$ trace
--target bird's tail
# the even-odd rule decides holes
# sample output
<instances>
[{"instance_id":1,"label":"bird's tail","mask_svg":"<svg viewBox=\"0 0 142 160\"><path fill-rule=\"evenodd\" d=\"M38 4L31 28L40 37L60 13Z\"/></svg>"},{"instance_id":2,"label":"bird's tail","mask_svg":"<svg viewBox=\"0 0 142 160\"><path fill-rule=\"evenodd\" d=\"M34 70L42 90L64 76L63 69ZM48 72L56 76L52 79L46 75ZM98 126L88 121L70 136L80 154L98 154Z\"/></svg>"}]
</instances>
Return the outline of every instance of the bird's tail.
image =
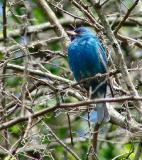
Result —
<instances>
[{"instance_id":1,"label":"bird's tail","mask_svg":"<svg viewBox=\"0 0 142 160\"><path fill-rule=\"evenodd\" d=\"M106 102L102 102L104 103L97 103L95 109L97 113L97 120L98 124L100 124L104 122L108 122L110 119L109 113L108 111ZM93 89L92 92L93 90L91 97L91 99L104 98L106 95L107 85L106 83L101 85L100 86L94 83L93 87L91 88ZM99 87L96 87L97 86Z\"/></svg>"},{"instance_id":2,"label":"bird's tail","mask_svg":"<svg viewBox=\"0 0 142 160\"><path fill-rule=\"evenodd\" d=\"M109 113L107 108L107 104L105 103L99 103L97 104L96 105L97 116L97 120L98 124L101 124L103 122L108 122L110 119Z\"/></svg>"}]
</instances>

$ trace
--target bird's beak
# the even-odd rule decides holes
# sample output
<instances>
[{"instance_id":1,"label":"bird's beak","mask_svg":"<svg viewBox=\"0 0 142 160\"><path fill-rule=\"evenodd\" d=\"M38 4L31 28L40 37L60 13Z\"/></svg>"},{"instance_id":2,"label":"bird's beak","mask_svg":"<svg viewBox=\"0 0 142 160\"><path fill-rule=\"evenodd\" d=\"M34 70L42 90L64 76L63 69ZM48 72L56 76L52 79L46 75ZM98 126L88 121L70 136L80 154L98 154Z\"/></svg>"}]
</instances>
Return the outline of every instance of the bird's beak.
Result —
<instances>
[{"instance_id":1,"label":"bird's beak","mask_svg":"<svg viewBox=\"0 0 142 160\"><path fill-rule=\"evenodd\" d=\"M76 32L72 31L67 31L67 34L71 36L76 36L78 34Z\"/></svg>"}]
</instances>

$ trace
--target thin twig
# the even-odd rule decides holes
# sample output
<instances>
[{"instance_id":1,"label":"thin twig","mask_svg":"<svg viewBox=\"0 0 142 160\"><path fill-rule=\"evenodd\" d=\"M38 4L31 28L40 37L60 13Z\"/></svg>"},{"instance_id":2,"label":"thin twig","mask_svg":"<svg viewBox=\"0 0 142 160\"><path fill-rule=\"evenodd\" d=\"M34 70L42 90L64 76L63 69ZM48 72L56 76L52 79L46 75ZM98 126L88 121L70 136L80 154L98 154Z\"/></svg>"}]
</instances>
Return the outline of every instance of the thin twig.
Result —
<instances>
[{"instance_id":1,"label":"thin twig","mask_svg":"<svg viewBox=\"0 0 142 160\"><path fill-rule=\"evenodd\" d=\"M53 79L64 82L65 83L73 84L72 83L72 81L62 77L60 77L51 73L43 72L39 70L27 69L29 73L34 74L40 76L41 76ZM17 65L11 64L7 64L7 68L10 69L14 69L18 71L22 71L23 72L24 71L24 67Z\"/></svg>"},{"instance_id":2,"label":"thin twig","mask_svg":"<svg viewBox=\"0 0 142 160\"><path fill-rule=\"evenodd\" d=\"M128 70L128 69L125 62L123 54L119 44L115 37L107 20L105 16L104 12L101 7L100 4L96 3L96 1L95 0L91 0L91 2L93 5L103 25L105 29L106 33L107 36L111 43L115 53L117 55L118 65L116 65L116 66L119 71L119 68L121 72L127 87L130 92L130 94L138 97L139 95L133 83L129 73ZM135 104L135 106L138 112L142 114L142 103L140 101L136 101Z\"/></svg>"},{"instance_id":3,"label":"thin twig","mask_svg":"<svg viewBox=\"0 0 142 160\"><path fill-rule=\"evenodd\" d=\"M71 126L71 122L70 117L68 112L67 115L69 127L69 131L71 140L72 147L74 145L73 140L73 138Z\"/></svg>"},{"instance_id":4,"label":"thin twig","mask_svg":"<svg viewBox=\"0 0 142 160\"><path fill-rule=\"evenodd\" d=\"M52 37L52 38L45 40L40 40L42 41L36 40L38 41L32 41L34 42L27 44L29 45L24 46L26 45L21 46L23 47L23 49L29 48L28 49L32 48L33 49L36 47L41 48L39 47L45 46L50 43L58 41L62 39L64 37ZM18 49L22 50L20 49L19 44L17 44L7 47L0 47L0 51L5 54L5 53L9 53L13 51L18 50L20 50Z\"/></svg>"},{"instance_id":5,"label":"thin twig","mask_svg":"<svg viewBox=\"0 0 142 160\"><path fill-rule=\"evenodd\" d=\"M92 142L93 148L95 153L97 153L97 143L98 139L97 141L99 129L100 126L97 122L94 127L93 137Z\"/></svg>"},{"instance_id":6,"label":"thin twig","mask_svg":"<svg viewBox=\"0 0 142 160\"><path fill-rule=\"evenodd\" d=\"M70 0L72 4L82 11L90 21L93 25L96 30L96 31L100 31L103 27L96 21L94 17L91 16L93 15L89 13L86 9L87 8L85 8L81 5L75 0Z\"/></svg>"},{"instance_id":7,"label":"thin twig","mask_svg":"<svg viewBox=\"0 0 142 160\"><path fill-rule=\"evenodd\" d=\"M73 157L77 160L81 160L75 152L67 146L64 142L60 140L57 136L47 124L42 121L44 125L48 130L53 137L54 137L59 144L61 144L61 146L63 146Z\"/></svg>"},{"instance_id":8,"label":"thin twig","mask_svg":"<svg viewBox=\"0 0 142 160\"><path fill-rule=\"evenodd\" d=\"M55 14L52 10L48 4L45 0L38 0L37 2L39 5L43 10L47 16L51 24L56 26L54 29L57 35L60 37L62 36L63 37L63 41L62 42L64 50L66 50L66 48L67 48L70 41L70 40L67 34L62 26L59 21Z\"/></svg>"},{"instance_id":9,"label":"thin twig","mask_svg":"<svg viewBox=\"0 0 142 160\"><path fill-rule=\"evenodd\" d=\"M118 34L117 33L124 23L128 18L131 13L138 3L139 1L140 0L136 0L132 6L130 7L125 15L116 28L114 32L114 34Z\"/></svg>"},{"instance_id":10,"label":"thin twig","mask_svg":"<svg viewBox=\"0 0 142 160\"><path fill-rule=\"evenodd\" d=\"M60 104L58 104L52 107L49 107L33 114L32 113L31 118L36 118L45 115L47 113L52 112L60 108L61 109L65 109L69 110L71 108L75 108L88 105L91 104L93 104L105 102L111 102L109 103L116 102L122 102L132 100L141 100L142 102L142 97L138 97L128 96L127 97L113 98L98 99L94 100L84 101L76 103ZM142 131L139 124L132 120L128 122L127 126L126 126L125 119L126 118L121 115L115 110L111 107L108 108L108 109L110 113L111 119L112 122L124 128L128 129L127 127L129 125L131 126L129 127L131 132L136 132L140 131L139 133L139 135ZM0 130L7 128L16 124L19 123L26 121L29 119L29 116L23 116L25 117L14 118L16 119L11 120L1 124L0 126Z\"/></svg>"},{"instance_id":11,"label":"thin twig","mask_svg":"<svg viewBox=\"0 0 142 160\"><path fill-rule=\"evenodd\" d=\"M137 150L135 155L134 160L140 160L140 157L142 153L142 139L140 139L140 142L139 142Z\"/></svg>"}]
</instances>

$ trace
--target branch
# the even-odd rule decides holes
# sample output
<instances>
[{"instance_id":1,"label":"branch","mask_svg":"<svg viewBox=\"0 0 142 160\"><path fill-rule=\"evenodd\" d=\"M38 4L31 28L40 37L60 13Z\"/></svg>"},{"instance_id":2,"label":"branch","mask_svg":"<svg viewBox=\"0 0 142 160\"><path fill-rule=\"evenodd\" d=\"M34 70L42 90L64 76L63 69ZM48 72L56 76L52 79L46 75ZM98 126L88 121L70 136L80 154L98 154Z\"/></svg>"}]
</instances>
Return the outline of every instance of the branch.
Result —
<instances>
[{"instance_id":1,"label":"branch","mask_svg":"<svg viewBox=\"0 0 142 160\"><path fill-rule=\"evenodd\" d=\"M43 116L48 113L56 111L58 109L67 109L67 110L71 108L77 108L82 106L86 106L86 105L99 103L106 102L111 102L109 103L116 102L121 102L133 100L141 100L142 102L142 97L136 97L128 96L126 97L111 98L99 99L86 101L82 101L77 103L68 103L58 104L52 107L49 107L33 114L31 115L30 116L33 119L38 117ZM142 130L140 124L132 120L127 122L129 124L126 124L125 117L123 116L114 109L113 107L109 106L108 109L110 114L111 120L111 122L117 125L118 125L123 128L128 130L136 134L138 132L139 132L139 136L142 135ZM0 130L7 128L19 123L26 121L28 121L29 117L29 116L26 116L22 117L16 118L12 120L11 120L0 125Z\"/></svg>"},{"instance_id":2,"label":"branch","mask_svg":"<svg viewBox=\"0 0 142 160\"><path fill-rule=\"evenodd\" d=\"M27 26L26 31L27 35L34 33L38 33L46 31L54 28L55 26L56 25L51 25L51 24L47 22L48 23L36 24L38 25ZM85 20L86 21L82 21L85 19L83 18L81 18L74 15L74 17L74 18L67 18L63 18L59 20L60 24L64 26L69 25L75 23L77 26L82 24L86 24L90 23ZM16 38L22 35L22 30L20 29L14 29L16 30L12 29L14 30L8 32L7 35L8 38ZM137 25L135 21L134 23L130 18L129 22L127 19L127 21L123 23L123 25L130 26L135 26ZM109 23L113 23L111 22L115 20L115 17L108 17L108 18ZM4 40L3 35L0 35L0 42ZM114 24L116 24L120 23L120 19L116 20ZM139 20L139 21L136 22L140 24L142 23L142 21ZM77 19L75 22L74 19L75 17L75 19ZM93 26L90 24L89 24L89 25Z\"/></svg>"},{"instance_id":3,"label":"branch","mask_svg":"<svg viewBox=\"0 0 142 160\"><path fill-rule=\"evenodd\" d=\"M92 77L86 78L85 79L80 81L81 82L74 82L65 78L55 75L49 72L43 72L39 70L27 69L28 73L32 75L32 74L35 75L39 76L44 77L50 78L56 80L69 84L70 85L63 88L64 90L70 87L76 87L76 86L81 84L89 80L91 80L98 79L98 80L103 78L105 77L109 77L118 73L120 72L118 70L114 70L104 74L99 74ZM7 69L14 69L12 70L23 72L25 69L25 67L13 64L8 63L7 65Z\"/></svg>"},{"instance_id":4,"label":"branch","mask_svg":"<svg viewBox=\"0 0 142 160\"><path fill-rule=\"evenodd\" d=\"M55 14L52 10L48 4L45 0L38 0L37 2L43 10L48 18L51 24L56 26L54 29L56 33L59 37L64 37L63 42L63 48L66 49L70 40L67 34L62 26L59 21Z\"/></svg>"},{"instance_id":5,"label":"branch","mask_svg":"<svg viewBox=\"0 0 142 160\"><path fill-rule=\"evenodd\" d=\"M123 35L119 34L117 34L116 37L120 40L126 43L130 42L131 43L136 46L140 48L142 48L142 43L141 42L137 40Z\"/></svg>"},{"instance_id":6,"label":"branch","mask_svg":"<svg viewBox=\"0 0 142 160\"><path fill-rule=\"evenodd\" d=\"M57 9L62 12L63 12L68 15L74 18L74 20L77 19L82 20L80 21L85 22L89 24L89 21L81 17L75 15L61 8L57 5L54 4L49 1L48 2L49 4Z\"/></svg>"},{"instance_id":7,"label":"branch","mask_svg":"<svg viewBox=\"0 0 142 160\"><path fill-rule=\"evenodd\" d=\"M98 31L102 29L103 29L103 25L102 27L95 19L92 15L91 13L90 15L88 8L84 8L84 7L74 0L70 0L71 3L75 5L73 6L75 6L83 12L90 21L92 24L93 22L94 29L95 27L96 31Z\"/></svg>"},{"instance_id":8,"label":"branch","mask_svg":"<svg viewBox=\"0 0 142 160\"><path fill-rule=\"evenodd\" d=\"M60 81L65 83L72 84L73 82L72 81L65 78L60 77L55 75L51 73L43 72L39 70L27 69L27 70L30 74L34 74L35 75L49 78ZM7 69L14 69L14 70L23 72L25 68L25 67L17 65L11 64L7 64Z\"/></svg>"},{"instance_id":9,"label":"branch","mask_svg":"<svg viewBox=\"0 0 142 160\"><path fill-rule=\"evenodd\" d=\"M26 31L27 35L30 34L34 33L38 33L49 30L50 29L52 29L56 26L54 25L53 25L47 22L48 23L39 24L37 25L27 26ZM7 35L8 38L16 38L22 35L22 33L21 29L14 29L16 30L9 31ZM73 18L67 19L63 19L65 18L59 20L59 21L61 25L69 25L73 23L74 23L74 19ZM79 20L77 20L76 23L78 25L82 23L84 24L86 22ZM4 40L2 35L0 35L0 42Z\"/></svg>"},{"instance_id":10,"label":"branch","mask_svg":"<svg viewBox=\"0 0 142 160\"><path fill-rule=\"evenodd\" d=\"M137 97L139 96L137 90L136 90L134 85L132 81L126 65L123 54L121 50L120 46L115 37L107 20L105 16L105 14L101 7L99 3L95 3L97 2L94 0L90 0L94 7L100 19L100 20L104 27L106 32L106 34L111 43L115 53L117 56L118 64L116 66L119 71L119 68L121 72L128 89L129 90L130 90L131 95L133 95ZM136 109L142 114L142 103L140 101L136 101L135 104Z\"/></svg>"},{"instance_id":11,"label":"branch","mask_svg":"<svg viewBox=\"0 0 142 160\"><path fill-rule=\"evenodd\" d=\"M140 142L139 142L137 150L135 156L134 160L140 160L140 157L142 153L142 139L140 139Z\"/></svg>"},{"instance_id":12,"label":"branch","mask_svg":"<svg viewBox=\"0 0 142 160\"><path fill-rule=\"evenodd\" d=\"M29 48L27 49L32 48L38 47L39 48L47 44L58 41L64 38L62 37L54 37L46 40L44 40L38 41L40 40L34 41L32 42L27 45L23 46L25 45L21 46L24 48ZM8 53L9 53L16 50L20 49L19 44L15 44L17 45L13 45L9 47L0 47L0 52L5 53L3 54Z\"/></svg>"},{"instance_id":13,"label":"branch","mask_svg":"<svg viewBox=\"0 0 142 160\"><path fill-rule=\"evenodd\" d=\"M60 140L57 136L52 130L46 123L42 121L43 122L45 127L47 128L50 133L60 145L64 147L76 160L81 160L75 152L67 146L64 142Z\"/></svg>"},{"instance_id":14,"label":"branch","mask_svg":"<svg viewBox=\"0 0 142 160\"><path fill-rule=\"evenodd\" d=\"M129 8L127 12L123 18L121 22L120 20L120 22L116 28L114 32L114 34L118 34L117 33L127 19L133 10L136 6L138 4L139 0L136 0L133 5Z\"/></svg>"}]
</instances>

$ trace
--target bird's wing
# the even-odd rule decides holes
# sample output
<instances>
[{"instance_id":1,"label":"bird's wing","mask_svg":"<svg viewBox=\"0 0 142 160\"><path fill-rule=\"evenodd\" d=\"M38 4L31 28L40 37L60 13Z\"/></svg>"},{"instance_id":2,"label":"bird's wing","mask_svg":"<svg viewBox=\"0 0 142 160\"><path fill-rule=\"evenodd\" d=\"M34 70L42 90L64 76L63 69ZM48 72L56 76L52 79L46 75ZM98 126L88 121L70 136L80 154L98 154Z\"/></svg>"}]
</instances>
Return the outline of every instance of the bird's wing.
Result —
<instances>
[{"instance_id":1,"label":"bird's wing","mask_svg":"<svg viewBox=\"0 0 142 160\"><path fill-rule=\"evenodd\" d=\"M88 38L84 38L79 41L72 43L71 44L68 49L68 61L71 69L73 73L76 80L78 81L82 79L87 77L96 75L98 73L103 73L106 71L105 68L107 62L107 58L105 54L105 52L99 40L93 37L86 37Z\"/></svg>"},{"instance_id":2,"label":"bird's wing","mask_svg":"<svg viewBox=\"0 0 142 160\"><path fill-rule=\"evenodd\" d=\"M84 45L80 47L81 53L80 55L81 63L83 70L90 73L90 76L92 76L98 73L104 73L106 70L107 58L105 52L105 51L102 46L102 45L99 40L93 37L92 37L88 39Z\"/></svg>"},{"instance_id":3,"label":"bird's wing","mask_svg":"<svg viewBox=\"0 0 142 160\"><path fill-rule=\"evenodd\" d=\"M107 62L107 58L106 53L104 48L100 42L97 43L98 52L100 59L105 68L106 68Z\"/></svg>"},{"instance_id":4,"label":"bird's wing","mask_svg":"<svg viewBox=\"0 0 142 160\"><path fill-rule=\"evenodd\" d=\"M78 54L80 53L80 49L77 44L71 43L69 47L68 48L68 61L70 68L72 71L76 80L79 81L81 80L80 68L80 64L79 55Z\"/></svg>"}]
</instances>

